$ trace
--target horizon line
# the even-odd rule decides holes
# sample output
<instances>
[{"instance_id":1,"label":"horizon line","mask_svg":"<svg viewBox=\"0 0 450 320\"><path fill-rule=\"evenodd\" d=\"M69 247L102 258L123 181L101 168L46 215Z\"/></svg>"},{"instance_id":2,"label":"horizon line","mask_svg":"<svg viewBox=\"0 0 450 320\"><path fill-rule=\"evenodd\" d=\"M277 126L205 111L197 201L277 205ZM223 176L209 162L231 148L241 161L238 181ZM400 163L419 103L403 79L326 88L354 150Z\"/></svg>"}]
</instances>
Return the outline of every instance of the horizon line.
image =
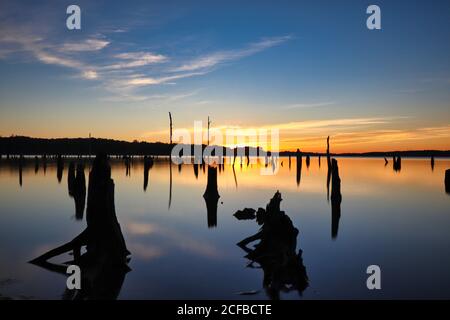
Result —
<instances>
[{"instance_id":1,"label":"horizon line","mask_svg":"<svg viewBox=\"0 0 450 320\"><path fill-rule=\"evenodd\" d=\"M89 137L56 137L48 138L36 137L21 135L13 135L6 137L0 135L0 139L24 138L28 139L43 140L77 140L82 139L86 140L90 139L101 140L108 140L116 142L122 142L131 144L136 143L157 144L170 145L170 142L152 141L140 141L136 139L132 141L120 139L109 138L88 136ZM420 152L422 153L429 152L450 153L450 149L410 149L408 150L399 150L379 151L375 150L371 151L347 152L330 152L330 154L335 155L354 155L375 154L373 153L384 154L407 153ZM319 155L326 154L326 151L320 152L314 151L303 151L299 148L298 148L302 154L306 154ZM233 148L226 146L215 145L211 145L211 146L227 148L232 149L249 147L250 148L261 148L258 146L242 146ZM296 150L279 150L278 153L296 153ZM194 146L197 144L184 144L187 145ZM206 142L201 145L207 146ZM265 150L267 151L274 152L271 150Z\"/></svg>"}]
</instances>

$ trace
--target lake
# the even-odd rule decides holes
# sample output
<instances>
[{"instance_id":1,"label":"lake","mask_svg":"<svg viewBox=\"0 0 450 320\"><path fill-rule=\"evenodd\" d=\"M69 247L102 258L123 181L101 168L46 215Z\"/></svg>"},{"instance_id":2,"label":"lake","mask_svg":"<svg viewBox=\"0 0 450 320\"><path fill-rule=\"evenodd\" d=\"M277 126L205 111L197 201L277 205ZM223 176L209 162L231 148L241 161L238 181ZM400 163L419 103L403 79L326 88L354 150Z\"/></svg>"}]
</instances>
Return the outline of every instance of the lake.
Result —
<instances>
[{"instance_id":1,"label":"lake","mask_svg":"<svg viewBox=\"0 0 450 320\"><path fill-rule=\"evenodd\" d=\"M269 299L263 287L265 269L250 264L238 242L258 232L260 227L255 220L239 220L232 215L240 209L265 207L278 189L282 197L281 207L299 231L296 250L302 249L303 263L310 285L301 293L286 286L279 295L281 299L327 299L450 298L450 195L445 193L444 173L450 166L450 159L437 159L432 169L429 159L402 159L401 170L394 172L391 158L386 166L383 158L338 158L342 198L340 219L334 221L335 233L332 237L332 222L331 203L327 199L327 162L323 156L319 167L318 158L312 156L309 168L303 161L300 180L297 184L296 160L293 156L290 166L288 158L282 158L277 175L260 175L263 164L242 165L226 163L217 175L218 191L217 216L208 211L203 195L206 189L208 169L199 168L196 178L193 165L171 166L165 159L157 159L149 171L147 188L144 192L144 165L142 159L134 159L128 170L123 160L111 159L111 176L115 184L115 207L126 245L131 254L130 269L118 289L118 299ZM17 161L3 159L0 163L0 296L21 299L61 299L66 288L66 276L45 269L27 262L47 251L71 240L87 227L85 219L77 220L75 214L75 202L68 192L68 159L58 183L56 162L48 159L45 171L41 162L36 169L33 159L25 160L20 186ZM368 265L378 265L381 269L381 290L367 290ZM88 180L90 164L86 163L86 184ZM172 188L170 197L170 175L172 175Z\"/></svg>"}]
</instances>

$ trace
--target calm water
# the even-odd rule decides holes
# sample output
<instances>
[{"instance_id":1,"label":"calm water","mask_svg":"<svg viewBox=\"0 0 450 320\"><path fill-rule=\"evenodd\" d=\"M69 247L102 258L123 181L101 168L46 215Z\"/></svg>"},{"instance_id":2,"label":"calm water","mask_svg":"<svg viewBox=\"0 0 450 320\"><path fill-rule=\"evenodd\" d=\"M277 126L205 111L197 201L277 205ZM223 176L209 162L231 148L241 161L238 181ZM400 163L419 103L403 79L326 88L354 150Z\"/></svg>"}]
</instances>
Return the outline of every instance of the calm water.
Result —
<instances>
[{"instance_id":1,"label":"calm water","mask_svg":"<svg viewBox=\"0 0 450 320\"><path fill-rule=\"evenodd\" d=\"M128 248L131 252L130 271L126 276L119 295L119 299L217 299L267 299L263 286L263 270L258 268L246 268L245 252L235 244L260 229L254 220L239 221L232 214L239 209L264 207L278 189L284 199L280 205L298 229L297 249L303 249L303 260L310 282L302 297L296 292L282 293L281 299L365 298L450 298L450 196L444 191L444 170L450 167L450 160L438 159L432 171L429 159L403 159L401 172L393 172L391 160L386 167L383 159L338 158L342 188L341 216L336 240L331 238L331 207L327 199L326 178L327 174L326 161L319 167L317 158L312 158L308 169L303 161L300 185L296 181L296 166L294 157L289 169L288 158L282 158L284 164L276 176L261 176L258 164L248 167L236 165L234 174L229 164L218 175L219 198L217 214L217 227L209 228L205 201L203 196L208 176L200 168L197 180L192 165L172 166L172 201L169 209L169 164L158 160L150 170L147 191L143 189L144 180L142 160L134 160L128 176L123 161L112 160L112 177L115 183L115 201L117 214ZM68 195L67 163L60 184L57 179L56 163L49 162L45 172L41 165L35 173L34 160L22 169L22 186L19 186L19 167L3 159L0 168L0 295L17 298L60 299L65 289L66 277L26 262L55 247L71 240L86 227L85 221L76 220L74 199ZM366 287L366 267L372 264L380 265L382 273L382 291L369 291ZM253 295L238 294L253 291Z\"/></svg>"}]
</instances>

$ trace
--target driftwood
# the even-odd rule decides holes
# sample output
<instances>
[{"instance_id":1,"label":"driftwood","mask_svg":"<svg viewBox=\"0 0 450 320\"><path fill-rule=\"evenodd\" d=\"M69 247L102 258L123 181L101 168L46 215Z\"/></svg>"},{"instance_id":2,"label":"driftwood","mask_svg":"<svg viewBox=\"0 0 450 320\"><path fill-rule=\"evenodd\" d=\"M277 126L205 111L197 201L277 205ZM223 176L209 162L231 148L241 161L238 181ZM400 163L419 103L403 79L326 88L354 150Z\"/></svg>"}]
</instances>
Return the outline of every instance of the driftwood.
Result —
<instances>
[{"instance_id":1,"label":"driftwood","mask_svg":"<svg viewBox=\"0 0 450 320\"><path fill-rule=\"evenodd\" d=\"M268 296L272 299L280 299L280 292L287 292L295 290L301 295L308 286L308 279L302 257L302 250L297 250L297 238L299 231L293 225L291 220L284 212L280 210L281 194L277 191L274 196L267 205L265 210L260 207L256 215L258 224L262 226L259 232L239 242L237 245L247 253L246 257L252 262L247 267L254 267L253 264L256 263L260 266L264 273L263 286ZM253 250L247 246L248 244L257 240L261 241L255 245Z\"/></svg>"}]
</instances>

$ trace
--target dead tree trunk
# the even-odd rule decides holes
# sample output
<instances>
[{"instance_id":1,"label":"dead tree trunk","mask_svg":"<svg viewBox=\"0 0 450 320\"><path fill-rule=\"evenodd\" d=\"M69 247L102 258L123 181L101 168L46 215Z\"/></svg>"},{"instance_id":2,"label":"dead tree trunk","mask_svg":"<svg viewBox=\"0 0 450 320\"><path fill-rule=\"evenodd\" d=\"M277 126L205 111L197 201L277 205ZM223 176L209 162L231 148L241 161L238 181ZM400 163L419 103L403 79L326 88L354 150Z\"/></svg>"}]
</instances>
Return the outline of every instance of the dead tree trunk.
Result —
<instances>
[{"instance_id":1,"label":"dead tree trunk","mask_svg":"<svg viewBox=\"0 0 450 320\"><path fill-rule=\"evenodd\" d=\"M327 190L327 199L329 202L329 189L331 177L331 167L332 167L330 155L329 141L330 137L328 135L327 140L327 148L326 152L327 162L327 184L326 182Z\"/></svg>"},{"instance_id":2,"label":"dead tree trunk","mask_svg":"<svg viewBox=\"0 0 450 320\"><path fill-rule=\"evenodd\" d=\"M170 147L172 144L172 127L173 129L172 119L171 112L169 112L170 128Z\"/></svg>"},{"instance_id":3,"label":"dead tree trunk","mask_svg":"<svg viewBox=\"0 0 450 320\"><path fill-rule=\"evenodd\" d=\"M445 185L446 193L450 194L450 169L447 169L445 172Z\"/></svg>"},{"instance_id":4,"label":"dead tree trunk","mask_svg":"<svg viewBox=\"0 0 450 320\"><path fill-rule=\"evenodd\" d=\"M302 163L302 155L299 149L297 149L296 154L296 182L298 187L300 184L301 179Z\"/></svg>"},{"instance_id":5,"label":"dead tree trunk","mask_svg":"<svg viewBox=\"0 0 450 320\"><path fill-rule=\"evenodd\" d=\"M208 166L207 186L203 196L205 200L207 208L207 215L208 227L213 227L217 226L217 208L218 200L220 196L218 192L217 175L217 167Z\"/></svg>"},{"instance_id":6,"label":"dead tree trunk","mask_svg":"<svg viewBox=\"0 0 450 320\"><path fill-rule=\"evenodd\" d=\"M341 203L342 199L341 190L341 180L339 176L338 164L336 159L332 159L332 165L331 169L332 183L331 199L332 215L332 238L335 239L338 234L339 222L341 214Z\"/></svg>"}]
</instances>

